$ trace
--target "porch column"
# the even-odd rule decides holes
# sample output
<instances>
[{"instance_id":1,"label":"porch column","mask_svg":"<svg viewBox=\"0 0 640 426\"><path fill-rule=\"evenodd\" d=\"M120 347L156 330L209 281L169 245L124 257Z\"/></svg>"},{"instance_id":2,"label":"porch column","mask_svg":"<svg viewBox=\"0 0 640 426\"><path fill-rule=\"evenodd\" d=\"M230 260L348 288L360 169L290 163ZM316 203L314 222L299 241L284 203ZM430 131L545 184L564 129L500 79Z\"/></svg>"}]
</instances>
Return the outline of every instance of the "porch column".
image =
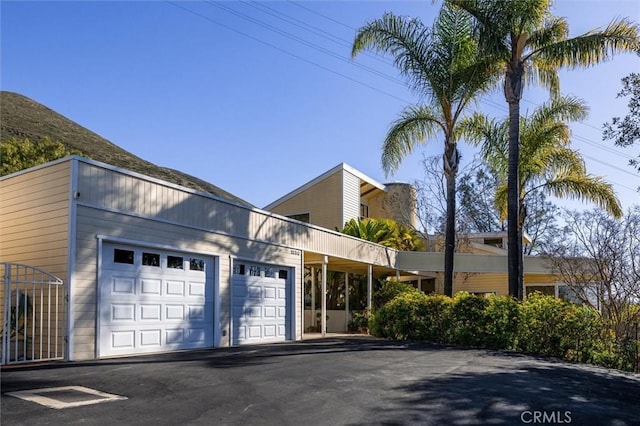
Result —
<instances>
[{"instance_id":1,"label":"porch column","mask_svg":"<svg viewBox=\"0 0 640 426\"><path fill-rule=\"evenodd\" d=\"M348 333L349 319L349 273L345 271L345 329Z\"/></svg>"},{"instance_id":2,"label":"porch column","mask_svg":"<svg viewBox=\"0 0 640 426\"><path fill-rule=\"evenodd\" d=\"M311 318L310 322L312 327L316 327L316 299L315 295L316 293L316 278L315 267L312 266L311 269Z\"/></svg>"},{"instance_id":3,"label":"porch column","mask_svg":"<svg viewBox=\"0 0 640 426\"><path fill-rule=\"evenodd\" d=\"M422 276L418 276L418 290L422 292L423 292L422 287Z\"/></svg>"},{"instance_id":4,"label":"porch column","mask_svg":"<svg viewBox=\"0 0 640 426\"><path fill-rule=\"evenodd\" d=\"M370 313L372 309L372 303L373 281L373 268L371 264L368 265L367 284L367 307L369 311Z\"/></svg>"},{"instance_id":5,"label":"porch column","mask_svg":"<svg viewBox=\"0 0 640 426\"><path fill-rule=\"evenodd\" d=\"M324 337L326 336L327 324L326 320L327 314L327 270L328 256L323 256L322 271L322 299L321 320L322 336Z\"/></svg>"}]
</instances>

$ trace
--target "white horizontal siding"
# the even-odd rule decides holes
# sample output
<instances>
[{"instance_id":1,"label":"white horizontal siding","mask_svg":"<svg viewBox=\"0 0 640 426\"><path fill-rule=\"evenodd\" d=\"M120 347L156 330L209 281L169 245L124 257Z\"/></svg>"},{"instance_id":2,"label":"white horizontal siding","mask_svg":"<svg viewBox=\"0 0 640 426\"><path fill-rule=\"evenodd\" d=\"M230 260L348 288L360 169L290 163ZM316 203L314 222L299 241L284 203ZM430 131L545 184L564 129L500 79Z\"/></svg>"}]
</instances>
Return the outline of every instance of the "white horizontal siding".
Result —
<instances>
[{"instance_id":1,"label":"white horizontal siding","mask_svg":"<svg viewBox=\"0 0 640 426\"><path fill-rule=\"evenodd\" d=\"M187 189L101 167L91 163L80 162L79 179L80 204L150 218L229 236L270 243L381 266L391 266L397 253L381 246L342 235L333 231L289 220L265 211L247 208Z\"/></svg>"}]
</instances>

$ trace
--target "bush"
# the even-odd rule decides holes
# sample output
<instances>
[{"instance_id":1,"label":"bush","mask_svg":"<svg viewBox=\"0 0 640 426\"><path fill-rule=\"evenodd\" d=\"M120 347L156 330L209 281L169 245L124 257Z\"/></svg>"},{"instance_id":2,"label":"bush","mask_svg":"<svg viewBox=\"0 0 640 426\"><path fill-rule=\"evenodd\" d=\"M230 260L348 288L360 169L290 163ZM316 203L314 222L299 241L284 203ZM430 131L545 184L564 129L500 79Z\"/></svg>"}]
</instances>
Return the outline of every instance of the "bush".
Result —
<instances>
[{"instance_id":1,"label":"bush","mask_svg":"<svg viewBox=\"0 0 640 426\"><path fill-rule=\"evenodd\" d=\"M368 309L364 311L353 311L351 321L349 324L349 330L353 332L363 332L369 328L369 314Z\"/></svg>"},{"instance_id":2,"label":"bush","mask_svg":"<svg viewBox=\"0 0 640 426\"><path fill-rule=\"evenodd\" d=\"M403 340L417 340L444 343L448 341L451 313L451 299L445 296L439 295L428 296L418 291L410 291L398 295L375 313L370 320L370 332L377 336Z\"/></svg>"},{"instance_id":3,"label":"bush","mask_svg":"<svg viewBox=\"0 0 640 426\"><path fill-rule=\"evenodd\" d=\"M518 344L520 349L526 352L558 357L562 358L566 351L565 346L566 340L564 334L565 332L563 323L565 315L567 303L561 300L550 296L546 296L539 293L536 293L529 296L527 300L520 305L521 319L518 335Z\"/></svg>"},{"instance_id":4,"label":"bush","mask_svg":"<svg viewBox=\"0 0 640 426\"><path fill-rule=\"evenodd\" d=\"M417 326L419 330L420 335L424 341L439 343L447 343L451 342L452 315L453 299L443 295L430 295L425 297L421 308L424 318L423 322Z\"/></svg>"},{"instance_id":5,"label":"bush","mask_svg":"<svg viewBox=\"0 0 640 426\"><path fill-rule=\"evenodd\" d=\"M395 280L391 280L389 281L383 281L381 287L374 295L374 305L377 311L400 294L409 293L422 293L411 285Z\"/></svg>"},{"instance_id":6,"label":"bush","mask_svg":"<svg viewBox=\"0 0 640 426\"><path fill-rule=\"evenodd\" d=\"M484 311L486 331L484 346L493 349L515 349L518 337L518 328L520 321L520 305L514 298L507 296L496 296L488 298L489 302Z\"/></svg>"},{"instance_id":7,"label":"bush","mask_svg":"<svg viewBox=\"0 0 640 426\"><path fill-rule=\"evenodd\" d=\"M638 347L637 341L616 342L615 335L604 323L598 311L586 306L580 306L540 294L530 295L526 301L520 302L507 296L484 298L461 292L454 299L441 295L425 295L416 291L406 291L399 294L379 309L369 320L370 331L373 335L395 339L457 344L498 349L518 349L529 353L555 357L573 361L592 363L618 369L633 370Z\"/></svg>"},{"instance_id":8,"label":"bush","mask_svg":"<svg viewBox=\"0 0 640 426\"><path fill-rule=\"evenodd\" d=\"M475 296L465 292L459 292L454 297L451 311L452 317L451 332L451 336L453 343L470 346L483 346L486 339L487 329L485 310L489 303L487 298Z\"/></svg>"},{"instance_id":9,"label":"bush","mask_svg":"<svg viewBox=\"0 0 640 426\"><path fill-rule=\"evenodd\" d=\"M375 313L371 326L371 331L376 335L401 340L418 340L420 335L417 332L418 325L423 319L420 313L420 306L426 296L419 292L407 292L399 294Z\"/></svg>"}]
</instances>

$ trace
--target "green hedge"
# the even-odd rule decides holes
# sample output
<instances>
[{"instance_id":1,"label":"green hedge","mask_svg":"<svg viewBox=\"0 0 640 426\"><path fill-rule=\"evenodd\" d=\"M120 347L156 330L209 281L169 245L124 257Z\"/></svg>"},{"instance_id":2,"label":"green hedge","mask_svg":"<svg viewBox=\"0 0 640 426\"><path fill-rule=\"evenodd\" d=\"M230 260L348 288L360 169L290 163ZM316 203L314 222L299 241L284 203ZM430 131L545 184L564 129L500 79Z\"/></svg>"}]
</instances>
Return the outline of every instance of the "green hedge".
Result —
<instances>
[{"instance_id":1,"label":"green hedge","mask_svg":"<svg viewBox=\"0 0 640 426\"><path fill-rule=\"evenodd\" d=\"M575 305L550 296L536 294L529 296L526 301L520 302L506 296L484 298L462 292L451 298L441 295L428 295L418 292L404 289L375 312L369 319L370 334L393 339L455 344L496 349L507 349L624 369L634 369L635 342L629 347L616 344L611 333L603 323L598 312L588 307Z\"/></svg>"}]
</instances>

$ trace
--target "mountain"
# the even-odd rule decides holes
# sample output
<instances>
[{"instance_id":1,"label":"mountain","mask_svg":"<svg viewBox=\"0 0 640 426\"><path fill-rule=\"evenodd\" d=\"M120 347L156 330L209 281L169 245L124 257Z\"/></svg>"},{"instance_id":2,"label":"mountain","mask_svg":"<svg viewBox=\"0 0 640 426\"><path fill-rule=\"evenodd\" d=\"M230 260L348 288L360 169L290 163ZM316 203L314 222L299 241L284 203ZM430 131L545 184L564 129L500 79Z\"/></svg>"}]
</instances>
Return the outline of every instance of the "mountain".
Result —
<instances>
[{"instance_id":1,"label":"mountain","mask_svg":"<svg viewBox=\"0 0 640 426\"><path fill-rule=\"evenodd\" d=\"M41 104L19 94L5 91L0 91L0 140L15 138L22 139L27 138L36 143L46 136L53 141L60 141L69 151L76 150L81 152L92 159L136 172L217 196L243 205L253 207L253 205L230 193L210 183L177 170L158 166L132 154L80 125Z\"/></svg>"}]
</instances>

